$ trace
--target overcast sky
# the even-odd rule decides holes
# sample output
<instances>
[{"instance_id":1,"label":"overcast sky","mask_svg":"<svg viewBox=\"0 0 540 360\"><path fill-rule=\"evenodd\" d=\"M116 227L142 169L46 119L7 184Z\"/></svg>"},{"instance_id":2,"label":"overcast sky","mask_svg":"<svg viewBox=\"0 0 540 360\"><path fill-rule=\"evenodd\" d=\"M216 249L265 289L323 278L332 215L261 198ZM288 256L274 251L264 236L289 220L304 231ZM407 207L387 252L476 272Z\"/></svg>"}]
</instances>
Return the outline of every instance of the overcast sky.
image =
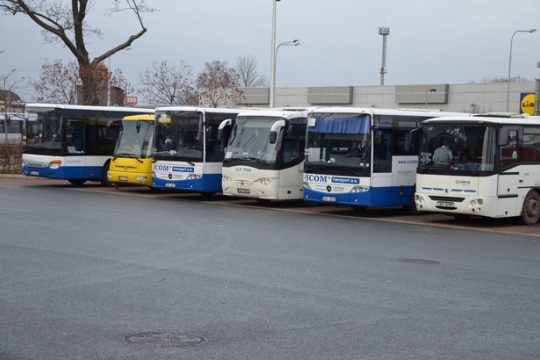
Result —
<instances>
[{"instance_id":1,"label":"overcast sky","mask_svg":"<svg viewBox=\"0 0 540 360\"><path fill-rule=\"evenodd\" d=\"M277 58L276 87L316 86L360 86L379 85L382 60L382 36L378 34L379 27L388 27L387 52L385 85L481 82L485 78L507 78L511 38L516 30L540 29L540 0L506 0L282 0L277 3L276 44L299 38L301 45L296 47L280 47ZM195 75L202 71L205 63L215 60L226 61L233 67L238 56L252 55L258 63L258 71L270 78L272 0L146 0L149 5L157 8L158 12L143 14L148 32L132 44L131 50L118 53L110 59L111 68L121 68L132 85L138 85L138 75L154 62L166 60L175 66L182 59L193 67ZM75 58L64 46L45 44L38 26L23 15L12 16L0 15L0 75L16 68L15 77L38 78L43 62L60 58L66 62ZM86 21L99 24L104 34L103 39L91 38L88 47L91 57L97 56L126 40L129 35L136 34L140 29L137 19L130 13L117 14L108 19L104 14L110 2L106 0L94 0L94 5ZM540 76L540 31L533 33L518 33L514 36L512 55L512 76L519 75L531 80ZM22 99L29 101L33 92L20 90Z\"/></svg>"}]
</instances>

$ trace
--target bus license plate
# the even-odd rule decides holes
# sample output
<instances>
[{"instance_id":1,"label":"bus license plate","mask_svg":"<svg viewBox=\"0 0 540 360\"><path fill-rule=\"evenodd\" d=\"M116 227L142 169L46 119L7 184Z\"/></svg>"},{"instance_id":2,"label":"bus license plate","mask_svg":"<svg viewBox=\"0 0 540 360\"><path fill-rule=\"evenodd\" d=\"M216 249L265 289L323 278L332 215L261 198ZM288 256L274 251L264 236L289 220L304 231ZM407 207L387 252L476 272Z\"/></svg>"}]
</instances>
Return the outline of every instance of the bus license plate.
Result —
<instances>
[{"instance_id":1,"label":"bus license plate","mask_svg":"<svg viewBox=\"0 0 540 360\"><path fill-rule=\"evenodd\" d=\"M30 175L37 175L35 176L39 175L39 171L30 171Z\"/></svg>"},{"instance_id":2,"label":"bus license plate","mask_svg":"<svg viewBox=\"0 0 540 360\"><path fill-rule=\"evenodd\" d=\"M128 177L124 176L119 176L119 181L128 181Z\"/></svg>"},{"instance_id":3,"label":"bus license plate","mask_svg":"<svg viewBox=\"0 0 540 360\"><path fill-rule=\"evenodd\" d=\"M323 196L322 199L323 201L328 202L335 202L336 200L336 198L335 197L327 196Z\"/></svg>"},{"instance_id":4,"label":"bus license plate","mask_svg":"<svg viewBox=\"0 0 540 360\"><path fill-rule=\"evenodd\" d=\"M174 183L165 183L165 187L172 188L176 187L176 184Z\"/></svg>"},{"instance_id":5,"label":"bus license plate","mask_svg":"<svg viewBox=\"0 0 540 360\"><path fill-rule=\"evenodd\" d=\"M248 189L241 188L237 188L237 193L246 194L250 194L250 190Z\"/></svg>"},{"instance_id":6,"label":"bus license plate","mask_svg":"<svg viewBox=\"0 0 540 360\"><path fill-rule=\"evenodd\" d=\"M437 207L444 208L455 208L454 202L437 202Z\"/></svg>"}]
</instances>

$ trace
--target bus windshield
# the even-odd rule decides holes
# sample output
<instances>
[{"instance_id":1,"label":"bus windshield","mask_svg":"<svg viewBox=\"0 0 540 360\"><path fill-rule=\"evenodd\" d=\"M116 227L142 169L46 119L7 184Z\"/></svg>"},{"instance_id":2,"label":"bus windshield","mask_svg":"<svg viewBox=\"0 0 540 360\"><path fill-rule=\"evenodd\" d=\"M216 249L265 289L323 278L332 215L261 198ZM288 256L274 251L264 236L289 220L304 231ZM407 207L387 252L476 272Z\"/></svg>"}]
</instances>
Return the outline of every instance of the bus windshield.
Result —
<instances>
[{"instance_id":1,"label":"bus windshield","mask_svg":"<svg viewBox=\"0 0 540 360\"><path fill-rule=\"evenodd\" d=\"M202 125L203 113L195 111L166 111L156 115L155 143L154 156L155 159L167 160L172 159L184 161L203 161L203 154L204 134Z\"/></svg>"},{"instance_id":2,"label":"bus windshield","mask_svg":"<svg viewBox=\"0 0 540 360\"><path fill-rule=\"evenodd\" d=\"M307 146L306 151L305 168L314 170L323 168L351 174L369 174L370 170L371 154L371 144L370 117L366 115L339 113L341 114L310 114L308 118Z\"/></svg>"},{"instance_id":3,"label":"bus windshield","mask_svg":"<svg viewBox=\"0 0 540 360\"><path fill-rule=\"evenodd\" d=\"M487 126L477 125L471 126L453 125L436 125L430 124L422 128L422 138L420 147L419 166L422 172L430 170L430 172L447 169L456 170L461 170L474 173L477 171L495 171L496 157L497 132L495 126Z\"/></svg>"},{"instance_id":4,"label":"bus windshield","mask_svg":"<svg viewBox=\"0 0 540 360\"><path fill-rule=\"evenodd\" d=\"M266 163L274 163L277 161L278 151L276 144L270 144L270 131L275 122L283 119L279 117L267 117L247 116L245 117L238 117L231 133L227 149L227 153L225 155L225 159L249 160L255 160L262 161Z\"/></svg>"},{"instance_id":5,"label":"bus windshield","mask_svg":"<svg viewBox=\"0 0 540 360\"><path fill-rule=\"evenodd\" d=\"M123 119L119 137L112 157L129 157L146 159L152 157L152 142L154 126L154 121L150 120L124 120Z\"/></svg>"},{"instance_id":6,"label":"bus windshield","mask_svg":"<svg viewBox=\"0 0 540 360\"><path fill-rule=\"evenodd\" d=\"M62 110L48 108L42 109L30 109L32 108L26 110L27 128L27 134L26 149L31 149L37 153L50 154L63 154L63 149L62 140L64 135L63 126Z\"/></svg>"}]
</instances>

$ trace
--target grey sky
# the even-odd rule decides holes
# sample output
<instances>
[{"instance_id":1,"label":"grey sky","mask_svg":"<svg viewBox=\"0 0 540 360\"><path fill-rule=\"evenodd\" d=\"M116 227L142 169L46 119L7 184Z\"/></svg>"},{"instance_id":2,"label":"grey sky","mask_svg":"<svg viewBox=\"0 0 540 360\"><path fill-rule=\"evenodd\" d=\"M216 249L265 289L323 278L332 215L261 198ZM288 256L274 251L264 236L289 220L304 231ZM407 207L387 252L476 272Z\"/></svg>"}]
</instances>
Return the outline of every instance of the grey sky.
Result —
<instances>
[{"instance_id":1,"label":"grey sky","mask_svg":"<svg viewBox=\"0 0 540 360\"><path fill-rule=\"evenodd\" d=\"M520 75L531 80L540 76L537 64L540 60L540 0L524 0L517 2L506 0L283 0L277 3L276 44L300 38L301 47L280 47L277 59L276 86L351 86L379 85L383 36L378 35L378 27L389 26L385 85L439 83L455 84L507 76L511 36L517 30L539 29L534 33L517 33L513 39L512 76ZM193 67L195 75L203 69L204 63L214 60L227 61L233 67L237 56L252 55L258 62L258 71L269 78L270 68L272 0L147 0L158 12L144 15L144 22L149 31L128 50L114 55L110 61L111 68L121 68L130 82L136 86L139 74L154 61L168 60L173 65L184 59ZM39 29L28 17L18 16L0 16L0 70L2 74L16 68L16 77L38 77L44 61L60 58L66 62L74 58L63 45L45 45ZM106 0L96 0L88 21L99 22L104 33L103 39L90 39L89 50L92 58L104 52L140 30L135 17L126 12L109 18L103 15L109 4ZM31 91L19 91L25 100L30 100Z\"/></svg>"}]
</instances>

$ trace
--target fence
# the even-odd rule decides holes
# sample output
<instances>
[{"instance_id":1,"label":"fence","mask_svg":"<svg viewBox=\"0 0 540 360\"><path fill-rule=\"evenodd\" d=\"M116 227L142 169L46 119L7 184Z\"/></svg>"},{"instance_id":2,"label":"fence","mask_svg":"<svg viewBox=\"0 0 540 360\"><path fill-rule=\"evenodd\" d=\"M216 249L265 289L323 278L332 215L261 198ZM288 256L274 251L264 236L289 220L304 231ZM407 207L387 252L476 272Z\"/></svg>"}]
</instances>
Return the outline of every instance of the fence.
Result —
<instances>
[{"instance_id":1,"label":"fence","mask_svg":"<svg viewBox=\"0 0 540 360\"><path fill-rule=\"evenodd\" d=\"M9 140L8 143L0 143L0 173L21 173L22 155L23 146L18 139Z\"/></svg>"}]
</instances>

